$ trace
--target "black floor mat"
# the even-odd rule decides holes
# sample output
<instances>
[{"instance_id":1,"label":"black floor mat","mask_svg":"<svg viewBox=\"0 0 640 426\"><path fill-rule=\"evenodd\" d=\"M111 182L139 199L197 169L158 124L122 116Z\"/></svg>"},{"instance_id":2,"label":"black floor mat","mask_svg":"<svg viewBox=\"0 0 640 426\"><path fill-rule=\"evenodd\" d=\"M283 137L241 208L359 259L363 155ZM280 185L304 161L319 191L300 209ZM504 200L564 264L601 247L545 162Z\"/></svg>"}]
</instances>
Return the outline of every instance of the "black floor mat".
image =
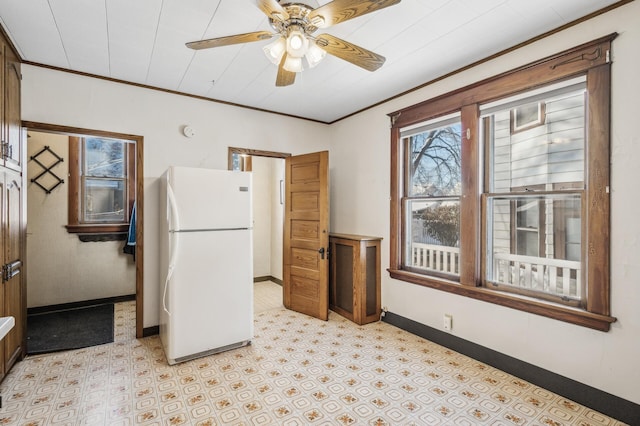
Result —
<instances>
[{"instance_id":1,"label":"black floor mat","mask_svg":"<svg viewBox=\"0 0 640 426\"><path fill-rule=\"evenodd\" d=\"M27 315L27 354L37 354L88 347L113 342L114 336L114 304L105 304L93 306L38 314Z\"/></svg>"}]
</instances>

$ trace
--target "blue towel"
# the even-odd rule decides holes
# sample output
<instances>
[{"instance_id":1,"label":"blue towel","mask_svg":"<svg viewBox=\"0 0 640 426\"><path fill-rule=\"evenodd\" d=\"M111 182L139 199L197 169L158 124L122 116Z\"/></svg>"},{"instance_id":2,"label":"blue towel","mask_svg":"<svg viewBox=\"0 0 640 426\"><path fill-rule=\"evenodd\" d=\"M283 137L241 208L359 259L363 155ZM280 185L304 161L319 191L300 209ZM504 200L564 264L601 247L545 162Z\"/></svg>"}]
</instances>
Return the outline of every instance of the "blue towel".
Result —
<instances>
[{"instance_id":1,"label":"blue towel","mask_svg":"<svg viewBox=\"0 0 640 426\"><path fill-rule=\"evenodd\" d=\"M127 238L127 242L123 248L123 252L127 254L131 254L135 259L136 231L136 203L134 202L132 210L128 232Z\"/></svg>"}]
</instances>

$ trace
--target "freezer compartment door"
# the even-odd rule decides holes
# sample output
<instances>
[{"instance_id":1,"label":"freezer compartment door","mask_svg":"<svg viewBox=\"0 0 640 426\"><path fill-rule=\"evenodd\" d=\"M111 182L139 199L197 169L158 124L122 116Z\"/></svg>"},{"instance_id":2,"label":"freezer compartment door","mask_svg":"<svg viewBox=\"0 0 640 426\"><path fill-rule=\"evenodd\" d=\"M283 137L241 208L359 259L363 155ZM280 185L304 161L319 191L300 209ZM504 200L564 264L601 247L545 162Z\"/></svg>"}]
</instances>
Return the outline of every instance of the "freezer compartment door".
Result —
<instances>
[{"instance_id":1,"label":"freezer compartment door","mask_svg":"<svg viewBox=\"0 0 640 426\"><path fill-rule=\"evenodd\" d=\"M253 277L252 254L252 230L237 230L233 231L188 232L173 233L172 237L177 254L174 258L173 270L164 297L161 319L161 335L168 359L177 359L253 339Z\"/></svg>"},{"instance_id":2,"label":"freezer compartment door","mask_svg":"<svg viewBox=\"0 0 640 426\"><path fill-rule=\"evenodd\" d=\"M167 212L175 216L169 222L172 230L238 229L237 228L252 228L251 173L235 171L179 167L171 167L167 172L167 190L171 195L171 201L175 203L175 207Z\"/></svg>"}]
</instances>

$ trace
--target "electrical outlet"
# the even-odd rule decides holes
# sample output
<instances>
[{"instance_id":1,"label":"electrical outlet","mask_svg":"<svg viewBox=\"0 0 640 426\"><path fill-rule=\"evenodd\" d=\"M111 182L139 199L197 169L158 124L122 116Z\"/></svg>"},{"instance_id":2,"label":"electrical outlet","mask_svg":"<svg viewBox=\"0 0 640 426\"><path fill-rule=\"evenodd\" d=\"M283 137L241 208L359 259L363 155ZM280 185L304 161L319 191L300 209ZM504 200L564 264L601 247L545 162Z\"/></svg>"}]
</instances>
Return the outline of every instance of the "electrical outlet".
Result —
<instances>
[{"instance_id":1,"label":"electrical outlet","mask_svg":"<svg viewBox=\"0 0 640 426\"><path fill-rule=\"evenodd\" d=\"M452 329L452 315L448 314L444 314L443 321L443 326L444 330L449 331L453 330Z\"/></svg>"}]
</instances>

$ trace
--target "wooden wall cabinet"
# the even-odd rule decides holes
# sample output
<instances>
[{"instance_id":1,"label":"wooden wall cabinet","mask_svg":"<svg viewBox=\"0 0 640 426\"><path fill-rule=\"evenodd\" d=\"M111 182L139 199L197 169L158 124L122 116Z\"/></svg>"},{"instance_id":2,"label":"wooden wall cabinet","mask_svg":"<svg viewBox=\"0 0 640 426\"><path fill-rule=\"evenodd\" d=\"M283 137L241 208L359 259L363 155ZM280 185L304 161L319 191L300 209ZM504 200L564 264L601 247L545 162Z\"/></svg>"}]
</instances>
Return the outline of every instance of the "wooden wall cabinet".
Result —
<instances>
[{"instance_id":1,"label":"wooden wall cabinet","mask_svg":"<svg viewBox=\"0 0 640 426\"><path fill-rule=\"evenodd\" d=\"M360 325L380 320L381 306L381 278L380 271L381 265L380 254L381 238L347 234L330 234L330 269L329 292L329 307L333 311Z\"/></svg>"},{"instance_id":2,"label":"wooden wall cabinet","mask_svg":"<svg viewBox=\"0 0 640 426\"><path fill-rule=\"evenodd\" d=\"M21 64L19 60L9 48L5 48L4 59L4 117L2 143L2 154L4 167L20 172L22 171L22 152L23 144L21 140L21 129L22 125L21 120Z\"/></svg>"}]
</instances>

